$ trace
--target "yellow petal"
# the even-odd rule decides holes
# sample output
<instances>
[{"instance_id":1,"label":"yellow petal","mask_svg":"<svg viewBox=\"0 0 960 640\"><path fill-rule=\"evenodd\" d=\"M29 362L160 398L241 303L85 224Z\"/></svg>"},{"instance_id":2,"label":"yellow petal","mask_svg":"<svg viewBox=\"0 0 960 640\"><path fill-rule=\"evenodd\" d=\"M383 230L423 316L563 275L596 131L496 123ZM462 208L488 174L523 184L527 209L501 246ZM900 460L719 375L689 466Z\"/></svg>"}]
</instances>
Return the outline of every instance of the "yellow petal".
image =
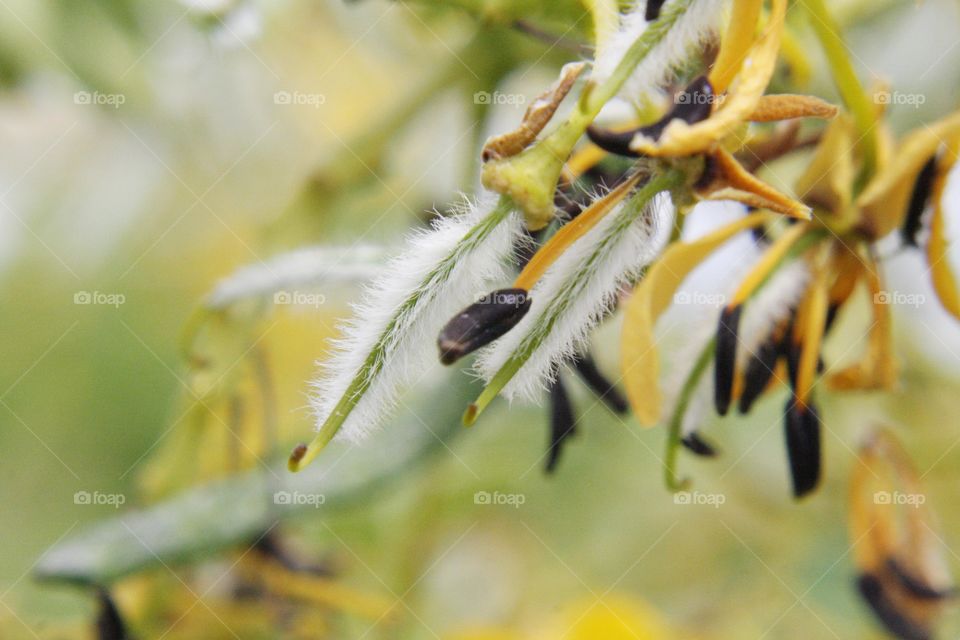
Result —
<instances>
[{"instance_id":1,"label":"yellow petal","mask_svg":"<svg viewBox=\"0 0 960 640\"><path fill-rule=\"evenodd\" d=\"M811 205L834 214L842 214L849 209L852 198L852 187L854 179L853 140L854 122L844 113L832 121L828 126L806 170L798 180L795 189L800 199Z\"/></svg>"},{"instance_id":2,"label":"yellow petal","mask_svg":"<svg viewBox=\"0 0 960 640\"><path fill-rule=\"evenodd\" d=\"M863 270L872 302L873 317L871 327L869 331L866 352L862 360L835 373L828 380L829 388L836 390L863 390L890 389L896 384L898 366L893 352L892 323L888 293L883 291L877 264L871 260L864 260L865 265Z\"/></svg>"},{"instance_id":3,"label":"yellow petal","mask_svg":"<svg viewBox=\"0 0 960 640\"><path fill-rule=\"evenodd\" d=\"M715 189L716 193L707 194L712 199L732 199L740 201L752 206L761 206L803 220L809 220L811 216L810 208L803 204L783 194L766 183L758 179L744 169L732 154L723 149L719 149L711 154L716 174L715 183L718 187L730 188L736 192L746 192L756 195L760 200L749 201L736 197L736 193L728 193L724 196L721 189Z\"/></svg>"},{"instance_id":4,"label":"yellow petal","mask_svg":"<svg viewBox=\"0 0 960 640\"><path fill-rule=\"evenodd\" d=\"M835 117L839 111L836 106L821 99L813 96L790 94L777 94L773 95L765 95L761 97L749 119L754 122L769 122L797 118L812 117L824 119L829 119Z\"/></svg>"},{"instance_id":5,"label":"yellow petal","mask_svg":"<svg viewBox=\"0 0 960 640\"><path fill-rule=\"evenodd\" d=\"M755 33L763 2L762 0L735 0L731 16L725 33L722 38L719 52L709 76L710 82L717 94L725 91L740 70L749 52L749 48L755 40Z\"/></svg>"},{"instance_id":6,"label":"yellow petal","mask_svg":"<svg viewBox=\"0 0 960 640\"><path fill-rule=\"evenodd\" d=\"M514 131L489 138L482 149L482 157L485 162L514 156L530 145L550 120L564 98L572 88L577 78L585 67L585 63L571 63L564 66L556 83L539 96L527 109L520 125Z\"/></svg>"},{"instance_id":7,"label":"yellow petal","mask_svg":"<svg viewBox=\"0 0 960 640\"><path fill-rule=\"evenodd\" d=\"M756 264L742 281L727 307L733 307L741 304L749 298L771 274L791 249L809 230L807 225L796 224L783 233L764 253Z\"/></svg>"},{"instance_id":8,"label":"yellow petal","mask_svg":"<svg viewBox=\"0 0 960 640\"><path fill-rule=\"evenodd\" d=\"M514 282L513 287L530 291L553 262L577 240L591 229L608 213L629 194L639 181L641 174L635 174L602 198L595 201L575 218L564 226L543 246L537 251Z\"/></svg>"},{"instance_id":9,"label":"yellow petal","mask_svg":"<svg viewBox=\"0 0 960 640\"><path fill-rule=\"evenodd\" d=\"M622 373L629 401L638 420L643 426L653 426L659 422L662 410L662 395L659 385L659 364L654 335L654 325L657 319L670 305L676 290L690 272L716 249L738 233L770 220L769 214L755 213L738 220L698 240L687 243L675 243L669 247L636 287L626 306L622 340Z\"/></svg>"},{"instance_id":10,"label":"yellow petal","mask_svg":"<svg viewBox=\"0 0 960 640\"><path fill-rule=\"evenodd\" d=\"M929 126L924 126L908 135L899 146L890 164L871 181L856 201L862 216L861 230L874 238L880 238L901 226L917 175L941 144L960 134L960 111Z\"/></svg>"},{"instance_id":11,"label":"yellow petal","mask_svg":"<svg viewBox=\"0 0 960 640\"><path fill-rule=\"evenodd\" d=\"M795 394L798 405L806 407L815 380L822 342L828 303L828 294L825 268L820 267L807 290L799 317L798 327L800 334L799 343L801 347L795 387Z\"/></svg>"},{"instance_id":12,"label":"yellow petal","mask_svg":"<svg viewBox=\"0 0 960 640\"><path fill-rule=\"evenodd\" d=\"M737 129L755 109L769 82L775 67L781 34L783 29L786 0L774 0L769 22L764 34L752 49L740 72L737 81L715 112L707 119L692 125L678 119L670 122L657 142L639 134L630 145L633 150L651 156L686 156L704 152L716 146L719 141Z\"/></svg>"},{"instance_id":13,"label":"yellow petal","mask_svg":"<svg viewBox=\"0 0 960 640\"><path fill-rule=\"evenodd\" d=\"M870 434L860 451L851 481L850 504L850 530L856 564L861 572L870 574L880 581L887 597L893 600L899 612L921 623L930 623L944 600L919 596L904 587L903 580L890 569L892 561L916 582L931 590L947 593L952 588L952 581L943 557L936 519L919 479L904 449L887 429L879 429Z\"/></svg>"},{"instance_id":14,"label":"yellow petal","mask_svg":"<svg viewBox=\"0 0 960 640\"><path fill-rule=\"evenodd\" d=\"M939 169L939 174L934 186L932 197L934 208L930 225L930 233L926 247L927 260L930 268L933 287L944 308L960 321L960 293L958 293L958 283L952 268L949 255L950 242L946 234L946 217L943 193L949 172L956 160L956 148L952 144Z\"/></svg>"}]
</instances>

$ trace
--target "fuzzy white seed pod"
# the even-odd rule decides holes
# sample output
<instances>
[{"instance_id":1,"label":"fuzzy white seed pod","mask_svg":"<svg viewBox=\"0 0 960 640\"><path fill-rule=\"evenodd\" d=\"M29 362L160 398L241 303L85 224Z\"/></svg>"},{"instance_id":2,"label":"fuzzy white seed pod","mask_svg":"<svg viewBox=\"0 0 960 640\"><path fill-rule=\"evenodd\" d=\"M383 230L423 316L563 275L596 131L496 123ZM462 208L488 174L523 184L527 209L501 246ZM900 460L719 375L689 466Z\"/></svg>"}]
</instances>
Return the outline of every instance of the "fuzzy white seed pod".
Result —
<instances>
[{"instance_id":1,"label":"fuzzy white seed pod","mask_svg":"<svg viewBox=\"0 0 960 640\"><path fill-rule=\"evenodd\" d=\"M310 401L321 429L345 395L351 393L355 402L337 433L337 438L356 442L378 426L395 406L401 389L415 381L437 362L435 340L444 323L488 288L490 282L504 277L504 266L522 229L522 219L514 213L495 215L496 200L488 198L478 204L467 203L456 215L439 220L430 231L412 234L406 252L387 263L383 275L369 286L354 310L354 319L342 327L342 337L335 342L332 355L321 363L321 375L313 384L314 392ZM359 381L361 388L352 387Z\"/></svg>"},{"instance_id":2,"label":"fuzzy white seed pod","mask_svg":"<svg viewBox=\"0 0 960 640\"><path fill-rule=\"evenodd\" d=\"M531 352L530 357L501 392L509 399L521 396L534 401L556 374L557 365L585 348L590 332L610 310L621 287L639 275L640 270L656 257L667 243L673 227L674 209L668 192L661 192L642 206L627 200L607 215L592 229L574 242L547 271L531 292L532 307L522 321L501 339L481 352L476 365L479 375L489 381L514 354Z\"/></svg>"}]
</instances>

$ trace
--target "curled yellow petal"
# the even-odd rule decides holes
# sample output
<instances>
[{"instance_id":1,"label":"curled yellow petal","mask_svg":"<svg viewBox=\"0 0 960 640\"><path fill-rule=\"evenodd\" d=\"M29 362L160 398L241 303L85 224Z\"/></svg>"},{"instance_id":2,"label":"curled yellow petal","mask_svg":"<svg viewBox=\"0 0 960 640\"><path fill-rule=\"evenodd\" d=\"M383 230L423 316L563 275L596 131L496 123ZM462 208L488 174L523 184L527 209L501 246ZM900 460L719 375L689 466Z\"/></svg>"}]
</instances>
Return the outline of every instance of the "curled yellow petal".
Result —
<instances>
[{"instance_id":1,"label":"curled yellow petal","mask_svg":"<svg viewBox=\"0 0 960 640\"><path fill-rule=\"evenodd\" d=\"M876 613L888 624L913 630L911 637L927 637L953 590L953 582L943 555L941 541L935 516L907 454L891 432L885 429L877 429L870 433L860 451L851 480L849 521L851 541L861 586L867 585L872 593L870 603Z\"/></svg>"},{"instance_id":2,"label":"curled yellow petal","mask_svg":"<svg viewBox=\"0 0 960 640\"><path fill-rule=\"evenodd\" d=\"M832 121L828 126L807 168L795 185L795 190L802 201L836 215L841 215L848 210L852 199L852 187L854 179L853 139L854 122L844 113Z\"/></svg>"},{"instance_id":3,"label":"curled yellow petal","mask_svg":"<svg viewBox=\"0 0 960 640\"><path fill-rule=\"evenodd\" d=\"M743 168L732 154L723 149L719 149L711 154L715 178L712 185L706 188L704 196L710 199L730 199L740 201L751 206L763 207L798 219L807 220L811 219L811 212L809 207L783 194L766 183L758 179ZM753 194L755 198L743 198L742 193Z\"/></svg>"},{"instance_id":4,"label":"curled yellow petal","mask_svg":"<svg viewBox=\"0 0 960 640\"><path fill-rule=\"evenodd\" d=\"M663 399L659 384L659 362L655 344L654 325L657 319L670 305L676 290L690 272L716 249L738 233L770 220L769 213L754 213L721 228L696 241L671 245L636 287L626 306L622 340L622 373L629 401L638 421L645 426L655 426L661 417Z\"/></svg>"},{"instance_id":5,"label":"curled yellow petal","mask_svg":"<svg viewBox=\"0 0 960 640\"><path fill-rule=\"evenodd\" d=\"M872 260L864 260L863 272L872 301L873 317L867 340L866 352L861 360L833 374L828 381L828 386L835 390L863 390L890 389L896 384L898 366L893 351L892 322L891 316L889 294L883 290L877 263Z\"/></svg>"},{"instance_id":6,"label":"curled yellow petal","mask_svg":"<svg viewBox=\"0 0 960 640\"><path fill-rule=\"evenodd\" d=\"M691 125L676 118L666 128L658 142L639 134L631 143L632 150L651 156L685 156L704 152L715 147L721 139L734 132L754 111L769 82L775 67L786 7L786 0L774 0L768 25L763 35L752 48L748 57L743 64L737 79L724 100L709 118Z\"/></svg>"},{"instance_id":7,"label":"curled yellow petal","mask_svg":"<svg viewBox=\"0 0 960 640\"><path fill-rule=\"evenodd\" d=\"M836 106L814 96L791 94L762 95L748 119L754 122L769 122L797 118L813 117L824 119L829 119L835 117L839 111Z\"/></svg>"},{"instance_id":8,"label":"curled yellow petal","mask_svg":"<svg viewBox=\"0 0 960 640\"><path fill-rule=\"evenodd\" d=\"M874 238L880 238L901 226L916 178L923 166L936 152L941 143L960 135L960 111L929 126L924 126L908 135L899 146L890 164L871 181L857 199L862 218L861 231Z\"/></svg>"},{"instance_id":9,"label":"curled yellow petal","mask_svg":"<svg viewBox=\"0 0 960 640\"><path fill-rule=\"evenodd\" d=\"M934 207L930 225L930 232L926 248L926 253L934 289L944 308L956 318L960 320L960 293L958 293L958 283L952 268L949 255L949 242L947 235L943 193L949 172L956 159L956 150L952 144L939 169L939 174L934 186L932 197Z\"/></svg>"}]
</instances>

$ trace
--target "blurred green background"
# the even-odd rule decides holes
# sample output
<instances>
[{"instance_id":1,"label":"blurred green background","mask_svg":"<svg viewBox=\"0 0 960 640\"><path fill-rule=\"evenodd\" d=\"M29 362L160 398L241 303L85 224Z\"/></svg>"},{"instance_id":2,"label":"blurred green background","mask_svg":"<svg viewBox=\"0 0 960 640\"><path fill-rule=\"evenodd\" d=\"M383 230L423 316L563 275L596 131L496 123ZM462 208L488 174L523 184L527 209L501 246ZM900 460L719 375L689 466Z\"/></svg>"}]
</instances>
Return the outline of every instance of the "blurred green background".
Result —
<instances>
[{"instance_id":1,"label":"blurred green background","mask_svg":"<svg viewBox=\"0 0 960 640\"><path fill-rule=\"evenodd\" d=\"M588 24L577 1L354 2L291 0L279 2L1 0L0 17L0 348L0 637L66 637L94 615L86 590L35 584L30 570L50 545L117 511L111 506L74 504L76 491L123 494L129 509L145 502L142 474L184 422L186 388L195 383L179 345L192 314L217 281L238 267L310 244L398 246L403 232L475 187L477 149L484 138L519 121L523 105L476 105L474 92L502 90L534 97L552 80L559 65L580 55L566 46L586 39ZM766 401L751 418L703 425L724 452L717 462L682 461L698 490L727 497L721 507L676 505L660 479L664 431L642 431L632 419L623 424L578 385L574 395L584 426L552 478L541 471L547 415L537 408L500 406L478 427L464 434L426 471L396 478L392 490L321 524L310 513L288 526L315 551L337 556L344 581L370 592L406 594L400 622L367 637L443 637L485 625L527 632L559 612L614 595L648 605L684 638L882 638L853 590L844 498L857 439L874 422L890 423L904 439L942 516L950 562L960 568L960 517L956 510L960 433L960 331L933 304L895 316L904 379L896 394L827 396L826 478L820 494L800 505L790 501L780 427L780 398ZM954 109L960 97L960 4L950 0L924 2L838 3L861 76L926 96L922 106L898 105L890 115L899 132ZM237 352L262 348L273 370L282 433L273 460L312 429L304 400L314 363L358 290L340 285L320 308L274 309L256 317ZM898 291L928 291L918 260L902 255L888 263L888 274ZM475 505L477 490L523 494L521 507ZM858 319L850 316L828 345L828 354L845 354ZM597 340L601 365L615 372L615 336L607 330ZM812 92L834 96L815 52ZM552 46L514 26L516 20L565 39ZM341 637L358 637L370 625L347 623ZM960 619L952 614L943 637L960 634ZM214 623L206 637L232 637Z\"/></svg>"}]
</instances>

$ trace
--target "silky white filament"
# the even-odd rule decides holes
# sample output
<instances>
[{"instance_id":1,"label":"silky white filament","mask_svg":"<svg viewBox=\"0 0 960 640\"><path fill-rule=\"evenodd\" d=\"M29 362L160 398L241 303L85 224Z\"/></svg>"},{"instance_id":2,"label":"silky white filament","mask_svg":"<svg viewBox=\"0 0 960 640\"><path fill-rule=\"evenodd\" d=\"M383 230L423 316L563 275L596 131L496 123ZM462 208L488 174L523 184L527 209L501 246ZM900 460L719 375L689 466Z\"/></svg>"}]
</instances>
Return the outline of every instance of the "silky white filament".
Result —
<instances>
[{"instance_id":1,"label":"silky white filament","mask_svg":"<svg viewBox=\"0 0 960 640\"><path fill-rule=\"evenodd\" d=\"M696 54L703 50L705 44L716 38L726 2L722 0L693 0L688 8L664 37L650 51L631 74L621 89L619 95L636 104L640 100L658 90L672 79L677 71ZM649 24L644 17L646 0L638 0L630 11L622 16L620 29L613 34L595 62L592 78L596 83L601 83L610 77L635 41L645 32ZM662 11L667 11L671 3L667 2Z\"/></svg>"},{"instance_id":2,"label":"silky white filament","mask_svg":"<svg viewBox=\"0 0 960 640\"><path fill-rule=\"evenodd\" d=\"M326 422L355 379L362 379L365 387L337 434L337 439L357 441L381 424L386 415L395 407L399 392L437 363L436 339L445 322L487 290L489 282L504 277L504 266L522 229L522 218L513 212L498 224L488 216L497 202L491 198L479 204L466 203L456 215L439 220L430 231L412 234L406 252L388 263L382 276L370 285L354 309L354 319L342 326L342 337L335 341L333 354L321 364L321 376L313 383L314 391L311 401L319 428Z\"/></svg>"},{"instance_id":3,"label":"silky white filament","mask_svg":"<svg viewBox=\"0 0 960 640\"><path fill-rule=\"evenodd\" d=\"M495 343L481 352L476 365L479 374L488 382L514 354L532 350L532 354L502 391L509 400L519 396L534 400L556 374L557 365L585 348L589 334L611 308L621 287L637 276L640 270L660 253L670 237L673 225L674 209L668 193L662 191L644 205L639 215L630 201L623 202L561 255L532 290L530 311L516 327Z\"/></svg>"},{"instance_id":4,"label":"silky white filament","mask_svg":"<svg viewBox=\"0 0 960 640\"><path fill-rule=\"evenodd\" d=\"M302 289L314 290L323 285L360 282L369 280L381 272L386 261L386 250L382 247L371 245L358 245L349 247L312 247L300 249L278 255L260 263L244 266L220 281L207 298L204 304L211 309L221 309L241 300L260 297L270 297L280 293L291 293Z\"/></svg>"}]
</instances>

